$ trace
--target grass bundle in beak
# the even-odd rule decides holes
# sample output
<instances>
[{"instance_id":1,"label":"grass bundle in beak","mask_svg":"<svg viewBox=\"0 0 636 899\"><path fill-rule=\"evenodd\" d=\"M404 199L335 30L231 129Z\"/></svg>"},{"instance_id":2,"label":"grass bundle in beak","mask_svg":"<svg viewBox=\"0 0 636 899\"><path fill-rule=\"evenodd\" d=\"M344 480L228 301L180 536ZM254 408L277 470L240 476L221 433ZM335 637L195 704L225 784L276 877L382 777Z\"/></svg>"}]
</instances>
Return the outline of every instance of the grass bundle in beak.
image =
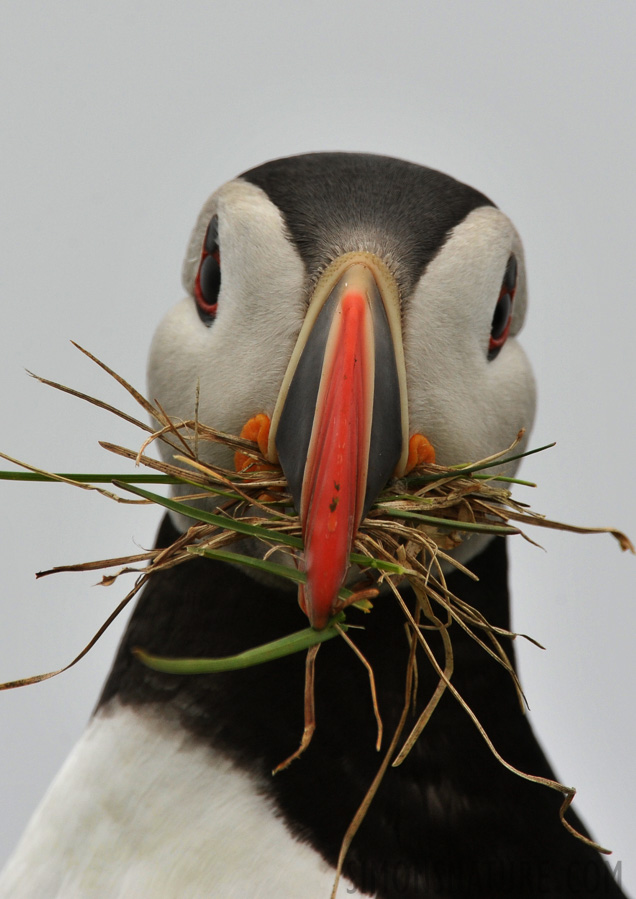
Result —
<instances>
[{"instance_id":1,"label":"grass bundle in beak","mask_svg":"<svg viewBox=\"0 0 636 899\"><path fill-rule=\"evenodd\" d=\"M143 663L159 671L185 675L212 673L260 664L300 651L307 651L305 702L305 729L298 749L275 770L282 770L307 747L316 726L313 713L313 678L319 644L337 637L345 639L367 667L378 726L377 749L382 742L382 725L377 707L373 672L348 633L347 611L351 605L373 614L373 601L391 601L377 595L385 585L403 610L410 646L403 713L376 776L343 842L339 866L387 767L401 765L422 732L446 690L464 707L498 761L517 775L563 793L561 820L581 840L592 842L574 831L563 816L576 791L559 783L519 771L501 757L467 703L453 685L452 625L461 628L511 675L523 708L523 693L502 641L518 636L487 621L481 612L448 590L447 574L455 569L475 577L451 552L470 535L525 535L521 528L537 526L584 533L611 532L623 550L635 550L626 536L617 530L584 528L549 521L513 499L510 490L514 484L533 485L493 473L492 469L514 459L521 433L513 445L490 458L459 466L426 465L388 484L361 523L349 558L355 576L340 590L334 616L321 631L309 627L230 657L211 659L170 659L150 655L141 646L134 651ZM30 472L2 472L0 478L28 480L55 480L98 491L119 502L153 503L186 517L191 524L171 546L127 556L55 568L38 576L62 571L115 570L103 577L102 584L111 585L124 573L136 574L134 586L80 654L62 669L1 685L4 689L38 682L55 675L77 663L154 573L202 557L225 561L301 585L306 577L299 564L303 550L300 521L281 470L268 464L255 442L219 432L200 420L176 422L91 354L81 350L120 383L159 427L155 429L122 411L62 385L40 378L42 382L101 407L145 431L147 436L139 451L103 442L105 450L144 466L146 474L53 474L16 462ZM416 651L419 646L438 676L438 684L416 723L405 733L416 684ZM254 460L254 470L235 471L201 462L202 448L213 441ZM146 454L149 445L159 440L171 447L172 463L160 461ZM441 635L444 652L443 666L438 661L426 636L431 627ZM257 556L237 551L235 544L246 537L263 549ZM179 486L180 496L170 499L149 489L154 484ZM418 602L410 609L399 588L408 582Z\"/></svg>"}]
</instances>

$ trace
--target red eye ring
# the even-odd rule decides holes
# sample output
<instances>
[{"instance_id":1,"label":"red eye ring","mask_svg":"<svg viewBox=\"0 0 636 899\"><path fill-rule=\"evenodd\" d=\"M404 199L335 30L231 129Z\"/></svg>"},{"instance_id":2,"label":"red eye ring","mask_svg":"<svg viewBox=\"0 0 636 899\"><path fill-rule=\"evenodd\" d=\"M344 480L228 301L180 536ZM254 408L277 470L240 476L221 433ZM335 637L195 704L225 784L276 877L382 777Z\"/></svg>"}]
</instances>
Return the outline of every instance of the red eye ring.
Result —
<instances>
[{"instance_id":1,"label":"red eye ring","mask_svg":"<svg viewBox=\"0 0 636 899\"><path fill-rule=\"evenodd\" d=\"M488 360L491 361L496 357L508 338L511 324L513 303L516 291L517 279L517 265L515 256L511 255L508 261L499 296L492 319L488 351Z\"/></svg>"},{"instance_id":2,"label":"red eye ring","mask_svg":"<svg viewBox=\"0 0 636 899\"><path fill-rule=\"evenodd\" d=\"M199 266L194 285L194 294L197 305L197 310L203 322L209 326L217 315L218 302L221 280L220 250L218 243L218 221L216 215L209 223L203 244Z\"/></svg>"}]
</instances>

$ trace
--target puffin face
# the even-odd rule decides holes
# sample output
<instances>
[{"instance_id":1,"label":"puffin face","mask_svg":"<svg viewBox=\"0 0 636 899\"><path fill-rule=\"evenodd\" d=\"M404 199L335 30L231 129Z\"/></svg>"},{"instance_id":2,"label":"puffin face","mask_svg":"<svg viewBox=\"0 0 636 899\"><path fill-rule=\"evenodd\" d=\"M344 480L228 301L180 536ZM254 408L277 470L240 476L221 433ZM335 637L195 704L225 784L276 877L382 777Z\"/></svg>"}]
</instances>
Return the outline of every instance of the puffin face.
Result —
<instances>
[{"instance_id":1,"label":"puffin face","mask_svg":"<svg viewBox=\"0 0 636 899\"><path fill-rule=\"evenodd\" d=\"M239 434L247 421L263 412L272 421L267 454L283 465L303 526L308 584L301 602L315 627L323 627L333 610L334 596L346 575L348 556L359 522L390 476L406 471L410 437L424 434L442 465L474 461L505 449L523 427L528 434L534 417L535 391L531 368L516 338L524 319L526 303L525 264L520 240L510 221L483 195L443 174L399 160L356 154L313 154L268 162L221 187L206 203L195 226L184 263L183 282L188 295L162 320L152 343L149 365L149 394L175 419L194 419L198 393L198 419L222 431ZM232 458L227 448L209 444L202 458L231 468ZM484 546L479 538L466 543L460 554L464 561Z\"/></svg>"}]
</instances>

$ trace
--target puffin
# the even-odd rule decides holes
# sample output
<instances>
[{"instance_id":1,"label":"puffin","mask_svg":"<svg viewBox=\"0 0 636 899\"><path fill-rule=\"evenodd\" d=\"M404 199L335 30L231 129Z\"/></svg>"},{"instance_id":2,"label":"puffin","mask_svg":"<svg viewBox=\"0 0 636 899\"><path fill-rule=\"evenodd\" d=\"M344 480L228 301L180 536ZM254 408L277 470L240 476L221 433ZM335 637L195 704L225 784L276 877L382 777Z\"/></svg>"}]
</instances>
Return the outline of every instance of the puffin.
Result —
<instances>
[{"instance_id":1,"label":"puffin","mask_svg":"<svg viewBox=\"0 0 636 899\"><path fill-rule=\"evenodd\" d=\"M404 763L386 770L337 872L343 839L381 765L366 671L342 639L325 641L315 669L315 734L303 754L278 773L303 732L305 659L298 653L254 667L208 675L162 673L143 665L133 648L168 657L223 657L307 627L322 630L336 610L336 594L352 575L349 558L357 530L386 483L411 471L426 445L443 466L472 462L502 451L523 429L525 446L535 413L535 386L530 363L518 340L527 306L527 278L522 243L510 219L485 195L441 172L405 161L369 154L328 152L286 157L257 166L222 186L206 201L192 232L182 272L186 296L164 317L152 341L148 367L149 394L174 420L198 419L229 434L249 433L284 471L303 530L306 582L299 595L284 581L229 562L200 557L152 575L140 596L88 727L44 797L0 879L1 899L127 899L329 899L331 895L402 899L624 896L600 852L565 829L559 818L561 795L513 774L495 758L469 716L447 689ZM454 685L478 717L499 754L512 765L538 777L556 779L505 670L459 627L453 635ZM380 588L370 615L349 611L357 646L374 670L378 708L388 734L395 730L403 710L409 645L396 596ZM506 538L478 535L464 540L454 553L473 576L456 569L447 572L447 587L499 628L510 629ZM412 721L418 716L439 681L431 665L421 659ZM190 526L186 515L169 511L158 529L157 547L167 547ZM200 446L201 461L231 467L231 450L213 443ZM246 554L263 555L264 548L250 537L241 544ZM589 831L570 808L566 820L584 836ZM411 608L416 599L408 586L399 589ZM517 462L500 469L511 476Z\"/></svg>"}]
</instances>

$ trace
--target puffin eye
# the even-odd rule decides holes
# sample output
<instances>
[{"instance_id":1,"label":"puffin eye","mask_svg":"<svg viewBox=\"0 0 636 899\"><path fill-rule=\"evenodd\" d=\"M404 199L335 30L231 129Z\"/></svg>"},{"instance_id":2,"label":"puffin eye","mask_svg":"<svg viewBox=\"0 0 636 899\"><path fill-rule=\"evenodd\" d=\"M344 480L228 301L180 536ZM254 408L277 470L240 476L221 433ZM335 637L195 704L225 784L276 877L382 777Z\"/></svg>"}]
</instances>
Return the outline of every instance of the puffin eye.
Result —
<instances>
[{"instance_id":1,"label":"puffin eye","mask_svg":"<svg viewBox=\"0 0 636 899\"><path fill-rule=\"evenodd\" d=\"M506 341L509 332L512 315L512 308L517 282L517 260L512 254L509 258L492 320L488 352L488 360L491 361L495 358Z\"/></svg>"},{"instance_id":2,"label":"puffin eye","mask_svg":"<svg viewBox=\"0 0 636 899\"><path fill-rule=\"evenodd\" d=\"M199 266L194 285L194 292L197 305L197 310L202 321L209 326L216 316L221 279L220 254L218 242L218 219L214 215L208 226L203 244Z\"/></svg>"}]
</instances>

